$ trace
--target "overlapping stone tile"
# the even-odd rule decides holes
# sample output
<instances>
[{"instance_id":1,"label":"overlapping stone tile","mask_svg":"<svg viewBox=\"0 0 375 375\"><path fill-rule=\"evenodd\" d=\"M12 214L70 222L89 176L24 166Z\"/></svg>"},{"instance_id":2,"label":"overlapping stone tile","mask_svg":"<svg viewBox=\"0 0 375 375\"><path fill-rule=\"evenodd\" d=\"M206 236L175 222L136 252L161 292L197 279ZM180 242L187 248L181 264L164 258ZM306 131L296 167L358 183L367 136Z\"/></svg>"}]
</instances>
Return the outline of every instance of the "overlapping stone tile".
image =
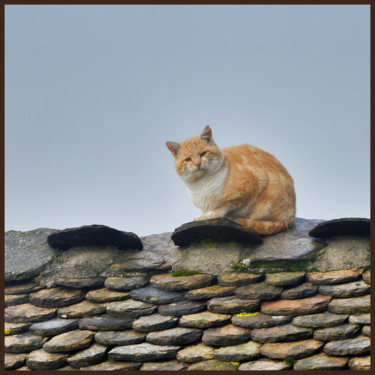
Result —
<instances>
[{"instance_id":1,"label":"overlapping stone tile","mask_svg":"<svg viewBox=\"0 0 375 375\"><path fill-rule=\"evenodd\" d=\"M94 303L87 300L82 301L82 302L68 306L64 307L58 309L57 314L60 318L67 319L75 319L104 314L106 311L107 304L102 304Z\"/></svg>"},{"instance_id":2,"label":"overlapping stone tile","mask_svg":"<svg viewBox=\"0 0 375 375\"><path fill-rule=\"evenodd\" d=\"M88 348L73 354L67 360L70 365L76 368L86 367L95 365L103 361L106 355L107 350L107 346L102 345L95 343Z\"/></svg>"},{"instance_id":3,"label":"overlapping stone tile","mask_svg":"<svg viewBox=\"0 0 375 375\"><path fill-rule=\"evenodd\" d=\"M198 362L193 364L188 367L188 370L193 371L234 371L238 369L239 365L239 363L233 363L218 361L214 359L212 360Z\"/></svg>"},{"instance_id":4,"label":"overlapping stone tile","mask_svg":"<svg viewBox=\"0 0 375 375\"><path fill-rule=\"evenodd\" d=\"M161 274L157 275L153 275L150 280L151 285L156 288L169 291L185 291L209 286L214 279L213 275L207 274L198 274L190 276L182 276L174 277L169 274Z\"/></svg>"},{"instance_id":5,"label":"overlapping stone tile","mask_svg":"<svg viewBox=\"0 0 375 375\"><path fill-rule=\"evenodd\" d=\"M332 285L319 285L319 293L322 295L328 295L334 298L348 298L362 296L370 293L370 285L366 284L362 279L357 281L344 284Z\"/></svg>"},{"instance_id":6,"label":"overlapping stone tile","mask_svg":"<svg viewBox=\"0 0 375 375\"><path fill-rule=\"evenodd\" d=\"M28 368L32 370L55 370L64 366L67 362L68 354L54 353L49 353L42 349L36 350L28 354L26 361Z\"/></svg>"},{"instance_id":7,"label":"overlapping stone tile","mask_svg":"<svg viewBox=\"0 0 375 375\"><path fill-rule=\"evenodd\" d=\"M359 337L351 339L333 341L326 343L323 349L326 354L336 356L346 356L351 355L349 356L365 355L370 352L370 338L362 336L364 337Z\"/></svg>"},{"instance_id":8,"label":"overlapping stone tile","mask_svg":"<svg viewBox=\"0 0 375 375\"><path fill-rule=\"evenodd\" d=\"M214 351L214 359L221 361L228 362L241 362L253 360L261 356L260 349L262 345L253 341L249 341L249 342L242 344L220 348Z\"/></svg>"},{"instance_id":9,"label":"overlapping stone tile","mask_svg":"<svg viewBox=\"0 0 375 375\"><path fill-rule=\"evenodd\" d=\"M37 322L32 324L29 329L33 334L45 337L51 337L69 331L74 330L78 328L78 319L64 319L56 318L51 320L42 322Z\"/></svg>"},{"instance_id":10,"label":"overlapping stone tile","mask_svg":"<svg viewBox=\"0 0 375 375\"><path fill-rule=\"evenodd\" d=\"M351 338L356 336L361 330L361 326L357 325L349 324L340 325L335 327L327 328L316 329L313 334L314 339L327 342L328 341L342 340Z\"/></svg>"},{"instance_id":11,"label":"overlapping stone tile","mask_svg":"<svg viewBox=\"0 0 375 375\"><path fill-rule=\"evenodd\" d=\"M5 295L21 295L36 292L42 289L42 286L35 284L37 283L31 282L23 282L25 283L11 285L5 287L4 292Z\"/></svg>"},{"instance_id":12,"label":"overlapping stone tile","mask_svg":"<svg viewBox=\"0 0 375 375\"><path fill-rule=\"evenodd\" d=\"M258 299L250 300L252 299L242 299L235 296L228 296L230 297L211 298L207 303L207 309L211 312L215 313L232 314L237 314L243 312L251 312L258 311L260 307L260 300Z\"/></svg>"},{"instance_id":13,"label":"overlapping stone tile","mask_svg":"<svg viewBox=\"0 0 375 375\"><path fill-rule=\"evenodd\" d=\"M131 298L134 300L141 301L153 304L158 304L156 305L173 303L185 299L185 297L183 293L168 291L163 290L155 288L152 286L147 286L139 289L132 290L130 293Z\"/></svg>"},{"instance_id":14,"label":"overlapping stone tile","mask_svg":"<svg viewBox=\"0 0 375 375\"><path fill-rule=\"evenodd\" d=\"M350 359L348 363L349 367L351 370L364 371L369 371L371 368L371 356L364 356L360 357L354 357Z\"/></svg>"},{"instance_id":15,"label":"overlapping stone tile","mask_svg":"<svg viewBox=\"0 0 375 375\"><path fill-rule=\"evenodd\" d=\"M313 330L309 328L299 327L295 326L291 324L285 324L285 325L268 328L253 329L251 332L251 337L253 341L264 343L271 343L283 341L292 341L308 339L313 336Z\"/></svg>"},{"instance_id":16,"label":"overlapping stone tile","mask_svg":"<svg viewBox=\"0 0 375 375\"><path fill-rule=\"evenodd\" d=\"M164 330L174 327L178 322L178 318L173 316L166 316L159 314L155 313L148 316L144 316L139 318L132 323L132 328L140 332L145 332L145 333Z\"/></svg>"},{"instance_id":17,"label":"overlapping stone tile","mask_svg":"<svg viewBox=\"0 0 375 375\"><path fill-rule=\"evenodd\" d=\"M79 328L83 330L102 331L120 331L130 329L132 328L133 319L128 317L115 317L105 314L100 316L90 317L84 318L79 321Z\"/></svg>"},{"instance_id":18,"label":"overlapping stone tile","mask_svg":"<svg viewBox=\"0 0 375 375\"><path fill-rule=\"evenodd\" d=\"M110 290L106 288L100 288L102 289L92 290L86 293L86 299L93 302L100 303L112 302L125 300L130 298L130 292L125 292Z\"/></svg>"},{"instance_id":19,"label":"overlapping stone tile","mask_svg":"<svg viewBox=\"0 0 375 375\"><path fill-rule=\"evenodd\" d=\"M187 346L181 350L177 354L177 360L183 362L188 363L192 363L209 360L214 358L214 354L215 350L213 347L208 346L201 342L195 345Z\"/></svg>"},{"instance_id":20,"label":"overlapping stone tile","mask_svg":"<svg viewBox=\"0 0 375 375\"><path fill-rule=\"evenodd\" d=\"M308 315L294 317L292 323L297 326L312 328L325 328L337 326L345 323L348 319L348 315L344 315L334 314L327 312L322 313Z\"/></svg>"},{"instance_id":21,"label":"overlapping stone tile","mask_svg":"<svg viewBox=\"0 0 375 375\"><path fill-rule=\"evenodd\" d=\"M203 300L207 299L224 297L228 296L233 295L236 289L236 287L227 286L213 285L208 287L191 290L185 293L185 297L188 299L193 300Z\"/></svg>"},{"instance_id":22,"label":"overlapping stone tile","mask_svg":"<svg viewBox=\"0 0 375 375\"><path fill-rule=\"evenodd\" d=\"M104 284L105 277L101 276L96 276L98 277L77 278L55 277L54 281L56 285L62 286L64 287L78 289L87 288L102 287Z\"/></svg>"},{"instance_id":23,"label":"overlapping stone tile","mask_svg":"<svg viewBox=\"0 0 375 375\"><path fill-rule=\"evenodd\" d=\"M227 273L222 273L217 276L217 281L219 285L224 286L239 286L257 283L263 280L264 279L264 275L260 274L242 273L238 273L232 272L233 273L225 272Z\"/></svg>"},{"instance_id":24,"label":"overlapping stone tile","mask_svg":"<svg viewBox=\"0 0 375 375\"><path fill-rule=\"evenodd\" d=\"M127 330L123 331L100 331L95 334L95 340L98 344L110 346L115 346L130 345L142 343L145 340L146 334L132 330Z\"/></svg>"},{"instance_id":25,"label":"overlapping stone tile","mask_svg":"<svg viewBox=\"0 0 375 375\"><path fill-rule=\"evenodd\" d=\"M125 371L132 371L139 370L142 365L142 362L119 362L111 360L107 360L98 364L90 366L80 368L81 371L120 371L118 370Z\"/></svg>"},{"instance_id":26,"label":"overlapping stone tile","mask_svg":"<svg viewBox=\"0 0 375 375\"><path fill-rule=\"evenodd\" d=\"M358 269L350 269L346 270L342 270L323 272L315 272L307 273L306 277L308 281L312 284L322 284L326 285L341 284L346 283L357 280L361 277L362 270Z\"/></svg>"},{"instance_id":27,"label":"overlapping stone tile","mask_svg":"<svg viewBox=\"0 0 375 375\"><path fill-rule=\"evenodd\" d=\"M323 342L312 339L306 340L290 342L280 343L266 343L260 348L260 352L265 356L272 359L284 359L289 358L294 359L298 359L311 356L318 352L322 348L324 344Z\"/></svg>"},{"instance_id":28,"label":"overlapping stone tile","mask_svg":"<svg viewBox=\"0 0 375 375\"><path fill-rule=\"evenodd\" d=\"M115 291L130 291L144 286L149 283L149 277L147 276L125 276L121 277L107 277L104 284L107 289Z\"/></svg>"},{"instance_id":29,"label":"overlapping stone tile","mask_svg":"<svg viewBox=\"0 0 375 375\"><path fill-rule=\"evenodd\" d=\"M291 369L291 365L283 361L278 361L265 358L261 359L244 363L242 363L238 369L240 371L276 371L287 370Z\"/></svg>"},{"instance_id":30,"label":"overlapping stone tile","mask_svg":"<svg viewBox=\"0 0 375 375\"><path fill-rule=\"evenodd\" d=\"M317 294L318 289L318 285L313 285L309 283L304 283L300 285L299 286L287 289L284 290L281 294L281 298L286 299L300 299L304 298L311 297Z\"/></svg>"},{"instance_id":31,"label":"overlapping stone tile","mask_svg":"<svg viewBox=\"0 0 375 375\"><path fill-rule=\"evenodd\" d=\"M4 340L4 349L6 353L11 353L15 354L22 353L28 353L31 351L39 349L43 346L47 339L40 336L35 335L30 332L24 332L26 333L15 334L17 335L6 336Z\"/></svg>"},{"instance_id":32,"label":"overlapping stone tile","mask_svg":"<svg viewBox=\"0 0 375 375\"><path fill-rule=\"evenodd\" d=\"M107 314L115 316L123 317L136 318L143 316L150 315L157 309L157 306L147 303L140 301L136 301L132 299L128 299L128 300L109 303L107 307Z\"/></svg>"},{"instance_id":33,"label":"overlapping stone tile","mask_svg":"<svg viewBox=\"0 0 375 375\"><path fill-rule=\"evenodd\" d=\"M84 293L80 290L65 289L60 287L55 287L57 288L43 289L35 293L30 294L29 299L31 304L35 306L42 307L61 307L70 305L78 302L84 299Z\"/></svg>"},{"instance_id":34,"label":"overlapping stone tile","mask_svg":"<svg viewBox=\"0 0 375 375\"><path fill-rule=\"evenodd\" d=\"M28 331L32 323L9 323L5 322L4 327L4 334L5 336L12 335Z\"/></svg>"},{"instance_id":35,"label":"overlapping stone tile","mask_svg":"<svg viewBox=\"0 0 375 375\"><path fill-rule=\"evenodd\" d=\"M53 353L60 353L73 352L78 350L87 348L90 345L94 338L94 332L87 330L82 330L78 329L73 331L66 332L59 335L55 336L43 345L43 349L48 352Z\"/></svg>"},{"instance_id":36,"label":"overlapping stone tile","mask_svg":"<svg viewBox=\"0 0 375 375\"><path fill-rule=\"evenodd\" d=\"M28 303L27 304L5 307L5 321L11 323L22 323L37 322L49 320L55 317L57 309L55 308L45 308L34 306Z\"/></svg>"},{"instance_id":37,"label":"overlapping stone tile","mask_svg":"<svg viewBox=\"0 0 375 375\"><path fill-rule=\"evenodd\" d=\"M280 287L289 287L296 286L302 283L305 279L305 272L281 272L279 273L273 273L267 274L265 281L268 284Z\"/></svg>"},{"instance_id":38,"label":"overlapping stone tile","mask_svg":"<svg viewBox=\"0 0 375 375\"><path fill-rule=\"evenodd\" d=\"M206 329L203 333L202 340L206 345L215 347L220 346L229 346L241 344L249 340L250 338L250 330L241 327L237 327L231 324L222 327Z\"/></svg>"},{"instance_id":39,"label":"overlapping stone tile","mask_svg":"<svg viewBox=\"0 0 375 375\"><path fill-rule=\"evenodd\" d=\"M310 357L297 360L294 366L294 370L300 371L309 370L344 370L348 362L348 358L343 357L329 356L324 353L320 353Z\"/></svg>"},{"instance_id":40,"label":"overlapping stone tile","mask_svg":"<svg viewBox=\"0 0 375 375\"><path fill-rule=\"evenodd\" d=\"M283 290L283 288L267 284L265 281L260 283L242 286L237 288L235 292L235 295L240 298L254 300L258 299L263 300L273 300L279 298Z\"/></svg>"},{"instance_id":41,"label":"overlapping stone tile","mask_svg":"<svg viewBox=\"0 0 375 375\"><path fill-rule=\"evenodd\" d=\"M350 315L349 318L349 323L354 324L369 325L371 322L371 317L370 313L366 313L362 314L358 314Z\"/></svg>"},{"instance_id":42,"label":"overlapping stone tile","mask_svg":"<svg viewBox=\"0 0 375 375\"><path fill-rule=\"evenodd\" d=\"M341 314L350 314L366 313L370 312L370 294L365 296L352 298L342 298L344 299L338 298L333 299L328 305L328 311L332 313Z\"/></svg>"},{"instance_id":43,"label":"overlapping stone tile","mask_svg":"<svg viewBox=\"0 0 375 375\"><path fill-rule=\"evenodd\" d=\"M147 362L143 364L141 368L139 369L142 371L180 371L185 370L188 368L188 364L177 362L179 361L173 360L171 361Z\"/></svg>"},{"instance_id":44,"label":"overlapping stone tile","mask_svg":"<svg viewBox=\"0 0 375 375\"><path fill-rule=\"evenodd\" d=\"M363 281L366 283L370 285L371 283L371 271L369 268L368 270L364 271L362 275Z\"/></svg>"},{"instance_id":45,"label":"overlapping stone tile","mask_svg":"<svg viewBox=\"0 0 375 375\"><path fill-rule=\"evenodd\" d=\"M267 315L262 313L258 313L247 314L245 313L233 315L231 319L232 324L239 327L256 329L261 328L268 328L276 326L283 325L292 321L292 317L288 316L277 316Z\"/></svg>"},{"instance_id":46,"label":"overlapping stone tile","mask_svg":"<svg viewBox=\"0 0 375 375\"><path fill-rule=\"evenodd\" d=\"M197 328L202 329L214 327L222 326L229 323L232 315L226 314L218 314L207 311L199 313L186 315L182 316L179 321L179 326L184 327Z\"/></svg>"},{"instance_id":47,"label":"overlapping stone tile","mask_svg":"<svg viewBox=\"0 0 375 375\"><path fill-rule=\"evenodd\" d=\"M202 311L206 309L206 302L198 301L192 301L187 300L183 301L177 302L171 304L163 305L158 306L158 311L160 315L176 316L178 317L183 315L196 313Z\"/></svg>"},{"instance_id":48,"label":"overlapping stone tile","mask_svg":"<svg viewBox=\"0 0 375 375\"><path fill-rule=\"evenodd\" d=\"M13 370L17 369L21 367L25 364L26 357L26 353L17 354L13 354L5 353L4 360L4 364L5 370Z\"/></svg>"},{"instance_id":49,"label":"overlapping stone tile","mask_svg":"<svg viewBox=\"0 0 375 375\"><path fill-rule=\"evenodd\" d=\"M365 326L363 326L362 329L362 334L369 337L371 336L371 326L369 325Z\"/></svg>"},{"instance_id":50,"label":"overlapping stone tile","mask_svg":"<svg viewBox=\"0 0 375 375\"><path fill-rule=\"evenodd\" d=\"M5 301L5 307L10 306L18 305L28 303L29 301L29 295L27 294L23 294L19 295L5 295L4 303Z\"/></svg>"},{"instance_id":51,"label":"overlapping stone tile","mask_svg":"<svg viewBox=\"0 0 375 375\"><path fill-rule=\"evenodd\" d=\"M146 337L146 341L152 344L159 345L173 345L178 346L191 344L199 341L202 335L202 331L198 329L192 328L176 327L166 330L152 332L148 333Z\"/></svg>"}]
</instances>

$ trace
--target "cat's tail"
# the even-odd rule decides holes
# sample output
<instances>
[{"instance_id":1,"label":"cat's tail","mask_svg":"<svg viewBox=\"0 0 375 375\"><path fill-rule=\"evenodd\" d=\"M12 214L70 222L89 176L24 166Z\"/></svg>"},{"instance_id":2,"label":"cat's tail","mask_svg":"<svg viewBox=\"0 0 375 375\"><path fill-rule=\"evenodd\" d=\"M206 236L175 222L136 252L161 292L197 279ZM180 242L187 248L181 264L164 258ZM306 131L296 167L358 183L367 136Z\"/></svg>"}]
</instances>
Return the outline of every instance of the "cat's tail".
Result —
<instances>
[{"instance_id":1,"label":"cat's tail","mask_svg":"<svg viewBox=\"0 0 375 375\"><path fill-rule=\"evenodd\" d=\"M258 234L265 235L275 234L276 233L287 229L293 225L294 220L289 222L273 221L262 221L243 218L238 218L240 219L235 219L236 222L245 227L254 229Z\"/></svg>"}]
</instances>

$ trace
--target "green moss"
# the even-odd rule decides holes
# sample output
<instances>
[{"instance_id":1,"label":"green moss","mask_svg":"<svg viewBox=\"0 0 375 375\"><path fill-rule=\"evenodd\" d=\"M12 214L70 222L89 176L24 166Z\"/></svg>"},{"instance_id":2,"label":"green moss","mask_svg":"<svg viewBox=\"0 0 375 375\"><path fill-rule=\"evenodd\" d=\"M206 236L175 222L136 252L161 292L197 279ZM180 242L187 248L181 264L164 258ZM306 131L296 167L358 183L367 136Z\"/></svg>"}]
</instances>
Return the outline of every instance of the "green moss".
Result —
<instances>
[{"instance_id":1,"label":"green moss","mask_svg":"<svg viewBox=\"0 0 375 375\"><path fill-rule=\"evenodd\" d=\"M201 274L201 272L196 270L176 270L178 271L174 271L171 275L172 277L189 276L200 274Z\"/></svg>"},{"instance_id":2,"label":"green moss","mask_svg":"<svg viewBox=\"0 0 375 375\"><path fill-rule=\"evenodd\" d=\"M209 239L205 239L200 242L201 246L206 248L211 247L215 247L217 244L218 243Z\"/></svg>"},{"instance_id":3,"label":"green moss","mask_svg":"<svg viewBox=\"0 0 375 375\"><path fill-rule=\"evenodd\" d=\"M296 362L296 360L292 358L288 357L286 358L282 361L291 366L295 366L294 365Z\"/></svg>"}]
</instances>

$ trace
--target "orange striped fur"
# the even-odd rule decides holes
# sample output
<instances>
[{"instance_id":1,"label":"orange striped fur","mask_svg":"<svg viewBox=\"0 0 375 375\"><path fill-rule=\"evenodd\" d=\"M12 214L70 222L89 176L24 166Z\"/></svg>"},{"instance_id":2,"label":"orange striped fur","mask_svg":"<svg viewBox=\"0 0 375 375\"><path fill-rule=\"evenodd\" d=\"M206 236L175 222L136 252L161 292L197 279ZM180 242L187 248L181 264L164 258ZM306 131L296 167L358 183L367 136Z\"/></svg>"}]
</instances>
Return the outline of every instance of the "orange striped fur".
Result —
<instances>
[{"instance_id":1,"label":"orange striped fur","mask_svg":"<svg viewBox=\"0 0 375 375\"><path fill-rule=\"evenodd\" d=\"M203 220L213 218L227 217L246 227L251 228L264 235L273 234L291 227L294 223L296 208L296 200L292 177L276 158L261 149L246 144L227 148L222 150L214 143L211 128L207 125L200 136L191 138L181 143L167 142L167 146L175 158L175 167L178 174L186 184L189 195L193 202L203 213L194 220Z\"/></svg>"}]
</instances>

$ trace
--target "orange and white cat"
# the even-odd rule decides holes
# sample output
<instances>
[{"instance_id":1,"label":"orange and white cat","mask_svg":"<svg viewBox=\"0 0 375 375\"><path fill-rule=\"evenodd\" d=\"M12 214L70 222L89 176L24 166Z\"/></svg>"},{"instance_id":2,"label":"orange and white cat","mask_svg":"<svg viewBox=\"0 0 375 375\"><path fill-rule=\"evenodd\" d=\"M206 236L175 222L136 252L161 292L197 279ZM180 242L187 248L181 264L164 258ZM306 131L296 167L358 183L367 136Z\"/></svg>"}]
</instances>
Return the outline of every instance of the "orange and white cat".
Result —
<instances>
[{"instance_id":1,"label":"orange and white cat","mask_svg":"<svg viewBox=\"0 0 375 375\"><path fill-rule=\"evenodd\" d=\"M202 211L201 215L194 218L194 220L201 220L225 217L231 219L245 227L252 228L260 234L273 234L291 227L294 223L296 208L296 199L292 177L278 160L267 152L248 144L230 147L222 150L215 144L210 127L207 124L200 136L193 137L181 143L171 142L165 142L175 159L175 167L178 174L186 184L189 195L195 205Z\"/></svg>"}]
</instances>

